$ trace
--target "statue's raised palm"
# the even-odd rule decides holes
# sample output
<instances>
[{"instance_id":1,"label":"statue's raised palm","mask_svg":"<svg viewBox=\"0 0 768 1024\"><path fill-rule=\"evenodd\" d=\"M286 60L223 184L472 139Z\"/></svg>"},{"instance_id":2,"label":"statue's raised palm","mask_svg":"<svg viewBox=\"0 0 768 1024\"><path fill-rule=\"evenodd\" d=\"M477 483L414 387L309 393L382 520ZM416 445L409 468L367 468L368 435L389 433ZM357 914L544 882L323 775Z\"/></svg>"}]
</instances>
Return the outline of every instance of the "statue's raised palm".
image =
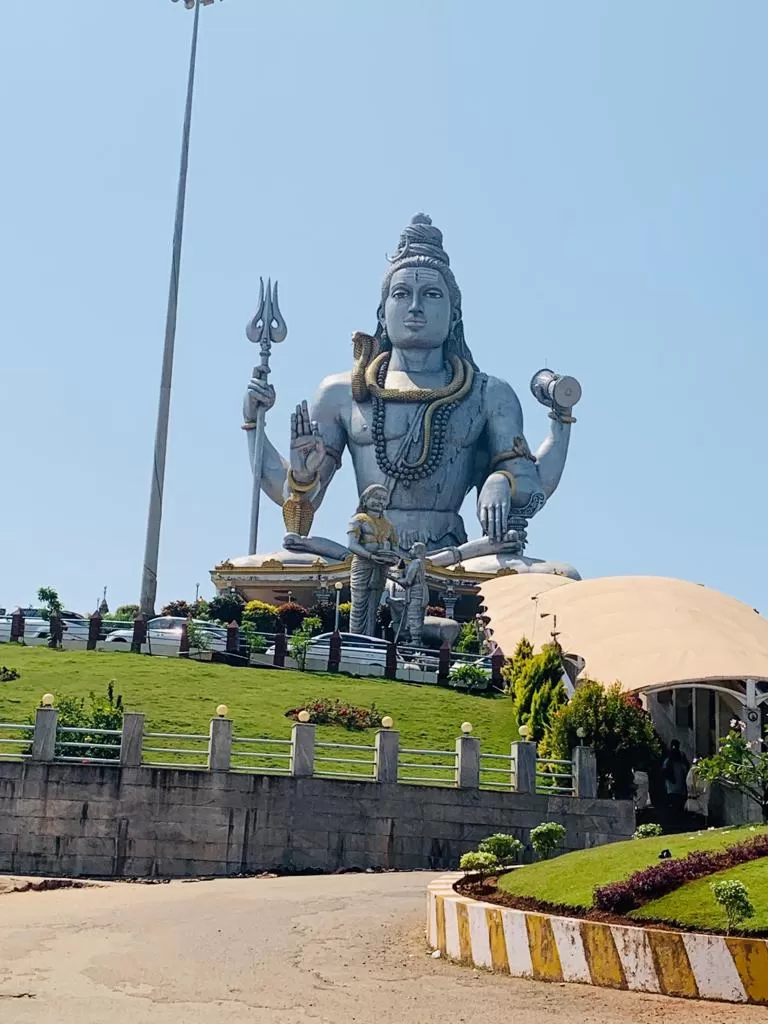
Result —
<instances>
[{"instance_id":1,"label":"statue's raised palm","mask_svg":"<svg viewBox=\"0 0 768 1024\"><path fill-rule=\"evenodd\" d=\"M326 454L325 447L319 431L318 424L310 419L306 400L296 407L295 412L291 414L291 430L290 463L293 476L298 483L308 483L315 478Z\"/></svg>"}]
</instances>

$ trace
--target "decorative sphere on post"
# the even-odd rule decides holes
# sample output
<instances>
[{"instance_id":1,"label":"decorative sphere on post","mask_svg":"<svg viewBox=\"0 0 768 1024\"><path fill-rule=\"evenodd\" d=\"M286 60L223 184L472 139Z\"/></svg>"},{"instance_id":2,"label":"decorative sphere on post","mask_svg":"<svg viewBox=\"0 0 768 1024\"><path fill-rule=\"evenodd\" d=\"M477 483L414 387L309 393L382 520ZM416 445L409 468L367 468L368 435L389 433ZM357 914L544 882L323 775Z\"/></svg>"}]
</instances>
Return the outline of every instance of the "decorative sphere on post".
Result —
<instances>
[{"instance_id":1,"label":"decorative sphere on post","mask_svg":"<svg viewBox=\"0 0 768 1024\"><path fill-rule=\"evenodd\" d=\"M527 725L522 725L519 729L519 734L522 740L525 741L527 740L530 733L530 727Z\"/></svg>"},{"instance_id":2,"label":"decorative sphere on post","mask_svg":"<svg viewBox=\"0 0 768 1024\"><path fill-rule=\"evenodd\" d=\"M391 729L394 723L392 716L384 716L381 724L384 729Z\"/></svg>"},{"instance_id":3,"label":"decorative sphere on post","mask_svg":"<svg viewBox=\"0 0 768 1024\"><path fill-rule=\"evenodd\" d=\"M54 704L54 695L50 693L45 693L42 698L41 703L43 707L52 707Z\"/></svg>"},{"instance_id":4,"label":"decorative sphere on post","mask_svg":"<svg viewBox=\"0 0 768 1024\"><path fill-rule=\"evenodd\" d=\"M219 718L223 718L227 717L228 713L228 706L224 704L217 705L216 712Z\"/></svg>"},{"instance_id":5,"label":"decorative sphere on post","mask_svg":"<svg viewBox=\"0 0 768 1024\"><path fill-rule=\"evenodd\" d=\"M341 592L343 589L344 584L340 581L336 581L334 585L334 587L337 592Z\"/></svg>"},{"instance_id":6,"label":"decorative sphere on post","mask_svg":"<svg viewBox=\"0 0 768 1024\"><path fill-rule=\"evenodd\" d=\"M472 734L473 727L471 722L466 721L461 724L461 732L466 735Z\"/></svg>"},{"instance_id":7,"label":"decorative sphere on post","mask_svg":"<svg viewBox=\"0 0 768 1024\"><path fill-rule=\"evenodd\" d=\"M306 710L301 710L298 714L297 718L300 723L304 724L309 723L310 719L310 713Z\"/></svg>"}]
</instances>

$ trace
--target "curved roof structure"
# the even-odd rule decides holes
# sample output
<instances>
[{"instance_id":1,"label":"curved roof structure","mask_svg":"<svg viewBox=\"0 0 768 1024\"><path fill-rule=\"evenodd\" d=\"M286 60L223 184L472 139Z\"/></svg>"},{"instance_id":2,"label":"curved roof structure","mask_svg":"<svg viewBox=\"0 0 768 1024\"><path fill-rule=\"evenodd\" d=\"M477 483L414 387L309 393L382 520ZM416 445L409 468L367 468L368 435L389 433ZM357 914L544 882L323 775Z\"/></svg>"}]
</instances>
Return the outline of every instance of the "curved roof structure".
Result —
<instances>
[{"instance_id":1,"label":"curved roof structure","mask_svg":"<svg viewBox=\"0 0 768 1024\"><path fill-rule=\"evenodd\" d=\"M559 576L521 575L501 577L483 584L482 592L494 638L510 656L520 637L525 636L537 647L549 641L555 614L563 650L582 656L586 663L584 674L607 684L618 679L626 692L675 683L751 679L768 681L768 620L742 602L701 585L662 577L608 577L575 582Z\"/></svg>"}]
</instances>

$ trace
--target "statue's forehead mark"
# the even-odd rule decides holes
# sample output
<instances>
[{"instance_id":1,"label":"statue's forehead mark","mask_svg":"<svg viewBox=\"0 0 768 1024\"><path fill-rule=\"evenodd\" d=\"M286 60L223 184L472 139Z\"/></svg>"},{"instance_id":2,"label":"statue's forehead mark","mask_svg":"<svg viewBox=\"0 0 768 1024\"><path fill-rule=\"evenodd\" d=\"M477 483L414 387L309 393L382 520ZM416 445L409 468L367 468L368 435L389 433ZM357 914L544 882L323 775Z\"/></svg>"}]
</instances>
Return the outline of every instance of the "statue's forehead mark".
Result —
<instances>
[{"instance_id":1,"label":"statue's forehead mark","mask_svg":"<svg viewBox=\"0 0 768 1024\"><path fill-rule=\"evenodd\" d=\"M404 268L399 272L406 278L411 278L417 282L424 282L432 283L440 281L440 275L438 271L430 268Z\"/></svg>"}]
</instances>

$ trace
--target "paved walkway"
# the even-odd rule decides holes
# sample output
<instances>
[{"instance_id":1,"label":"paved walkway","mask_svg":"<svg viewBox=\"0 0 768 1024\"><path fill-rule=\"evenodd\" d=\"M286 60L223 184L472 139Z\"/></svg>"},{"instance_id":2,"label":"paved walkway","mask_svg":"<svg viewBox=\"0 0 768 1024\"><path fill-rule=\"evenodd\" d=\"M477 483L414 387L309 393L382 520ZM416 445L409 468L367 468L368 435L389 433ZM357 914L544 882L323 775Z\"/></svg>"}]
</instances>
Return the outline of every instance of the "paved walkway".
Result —
<instances>
[{"instance_id":1,"label":"paved walkway","mask_svg":"<svg viewBox=\"0 0 768 1024\"><path fill-rule=\"evenodd\" d=\"M422 939L427 874L390 874L215 881L152 886L116 884L98 888L0 895L0 1022L7 1024L102 1024L106 1021L135 1024L469 1024L509 1024L510 1019L537 1024L658 1024L670 1017L689 1024L755 1024L766 1021L766 1009L686 1002L578 986L550 985L493 976L429 958Z\"/></svg>"}]
</instances>

